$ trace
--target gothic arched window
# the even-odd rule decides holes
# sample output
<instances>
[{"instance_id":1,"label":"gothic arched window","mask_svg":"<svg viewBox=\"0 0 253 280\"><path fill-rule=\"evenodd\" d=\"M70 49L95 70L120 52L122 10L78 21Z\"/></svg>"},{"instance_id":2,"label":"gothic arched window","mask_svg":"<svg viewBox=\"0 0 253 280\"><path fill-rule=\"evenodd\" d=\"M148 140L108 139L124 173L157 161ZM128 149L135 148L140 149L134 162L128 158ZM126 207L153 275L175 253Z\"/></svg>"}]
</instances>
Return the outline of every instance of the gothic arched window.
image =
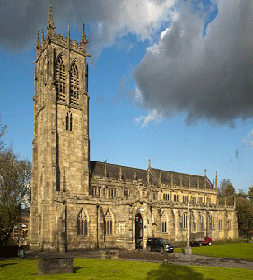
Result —
<instances>
[{"instance_id":1,"label":"gothic arched window","mask_svg":"<svg viewBox=\"0 0 253 280\"><path fill-rule=\"evenodd\" d=\"M210 214L208 217L208 226L210 230L214 229L214 219L213 215Z\"/></svg>"},{"instance_id":2,"label":"gothic arched window","mask_svg":"<svg viewBox=\"0 0 253 280\"><path fill-rule=\"evenodd\" d=\"M200 214L200 226L202 232L204 229L204 215L202 214Z\"/></svg>"},{"instance_id":3,"label":"gothic arched window","mask_svg":"<svg viewBox=\"0 0 253 280\"><path fill-rule=\"evenodd\" d=\"M196 230L196 225L197 227L196 222L196 221L194 213L192 211L190 220L191 226L190 228L192 229L193 232L197 231Z\"/></svg>"},{"instance_id":4,"label":"gothic arched window","mask_svg":"<svg viewBox=\"0 0 253 280\"><path fill-rule=\"evenodd\" d=\"M112 235L113 233L113 219L111 213L108 211L105 217L105 235Z\"/></svg>"},{"instance_id":5,"label":"gothic arched window","mask_svg":"<svg viewBox=\"0 0 253 280\"><path fill-rule=\"evenodd\" d=\"M221 214L218 214L218 230L221 231L223 227L222 216Z\"/></svg>"},{"instance_id":6,"label":"gothic arched window","mask_svg":"<svg viewBox=\"0 0 253 280\"><path fill-rule=\"evenodd\" d=\"M59 55L56 62L56 96L57 100L64 101L65 101L65 67L63 63L63 60L62 55Z\"/></svg>"},{"instance_id":7,"label":"gothic arched window","mask_svg":"<svg viewBox=\"0 0 253 280\"><path fill-rule=\"evenodd\" d=\"M73 104L79 104L79 87L78 72L76 63L75 60L71 67L70 78L70 103Z\"/></svg>"},{"instance_id":8,"label":"gothic arched window","mask_svg":"<svg viewBox=\"0 0 253 280\"><path fill-rule=\"evenodd\" d=\"M188 228L188 214L186 213L185 212L182 216L182 228L184 229Z\"/></svg>"},{"instance_id":9,"label":"gothic arched window","mask_svg":"<svg viewBox=\"0 0 253 280\"><path fill-rule=\"evenodd\" d=\"M164 232L168 232L168 221L167 216L164 212L161 217L161 231Z\"/></svg>"},{"instance_id":10,"label":"gothic arched window","mask_svg":"<svg viewBox=\"0 0 253 280\"><path fill-rule=\"evenodd\" d=\"M228 219L227 222L227 230L230 231L231 229L231 219Z\"/></svg>"},{"instance_id":11,"label":"gothic arched window","mask_svg":"<svg viewBox=\"0 0 253 280\"><path fill-rule=\"evenodd\" d=\"M86 235L84 236L88 235L88 218L83 209L82 209L79 214L77 218L77 235Z\"/></svg>"}]
</instances>

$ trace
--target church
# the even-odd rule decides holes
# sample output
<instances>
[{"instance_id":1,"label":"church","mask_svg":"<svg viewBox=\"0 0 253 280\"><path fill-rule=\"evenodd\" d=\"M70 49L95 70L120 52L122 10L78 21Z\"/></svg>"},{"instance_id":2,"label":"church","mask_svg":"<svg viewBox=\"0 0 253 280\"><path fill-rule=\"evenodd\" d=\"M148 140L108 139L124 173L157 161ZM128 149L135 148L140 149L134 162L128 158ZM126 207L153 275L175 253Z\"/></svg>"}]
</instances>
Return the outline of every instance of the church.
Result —
<instances>
[{"instance_id":1,"label":"church","mask_svg":"<svg viewBox=\"0 0 253 280\"><path fill-rule=\"evenodd\" d=\"M34 105L34 129L33 148L29 240L31 250L54 251L60 251L94 248L116 247L130 249L146 248L147 239L151 237L160 237L172 241L187 241L188 232L203 232L214 240L233 238L238 238L238 226L235 205L219 205L217 197L217 173L212 183L208 178L204 169L204 175L192 175L153 168L149 159L146 170L96 161L90 161L89 109L88 76L88 69L87 58L91 56L86 53L87 40L84 25L80 42L71 39L69 29L66 39L60 34L56 34L53 18L52 7L50 7L48 21L47 34L44 38L43 30L38 36L36 43L36 68L35 75L36 89L33 97Z\"/></svg>"}]
</instances>

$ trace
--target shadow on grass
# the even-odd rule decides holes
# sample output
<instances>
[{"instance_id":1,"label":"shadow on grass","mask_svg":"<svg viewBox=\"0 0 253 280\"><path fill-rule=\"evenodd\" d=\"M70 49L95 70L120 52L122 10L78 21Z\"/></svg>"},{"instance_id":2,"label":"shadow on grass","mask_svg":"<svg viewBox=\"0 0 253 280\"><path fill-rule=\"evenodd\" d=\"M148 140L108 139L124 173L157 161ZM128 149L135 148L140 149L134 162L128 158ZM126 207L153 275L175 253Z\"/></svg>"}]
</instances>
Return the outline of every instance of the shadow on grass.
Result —
<instances>
[{"instance_id":1,"label":"shadow on grass","mask_svg":"<svg viewBox=\"0 0 253 280\"><path fill-rule=\"evenodd\" d=\"M191 267L169 264L162 264L159 268L158 270L153 270L149 272L147 276L147 280L168 280L172 279L189 280L204 280L204 278L202 274L195 271L190 268ZM212 280L212 278L205 278L205 280Z\"/></svg>"},{"instance_id":2,"label":"shadow on grass","mask_svg":"<svg viewBox=\"0 0 253 280\"><path fill-rule=\"evenodd\" d=\"M79 270L83 268L83 267L78 266L73 268L73 272L75 273Z\"/></svg>"},{"instance_id":3,"label":"shadow on grass","mask_svg":"<svg viewBox=\"0 0 253 280\"><path fill-rule=\"evenodd\" d=\"M18 263L8 263L6 264L0 264L1 269L3 267L4 267L17 264Z\"/></svg>"}]
</instances>

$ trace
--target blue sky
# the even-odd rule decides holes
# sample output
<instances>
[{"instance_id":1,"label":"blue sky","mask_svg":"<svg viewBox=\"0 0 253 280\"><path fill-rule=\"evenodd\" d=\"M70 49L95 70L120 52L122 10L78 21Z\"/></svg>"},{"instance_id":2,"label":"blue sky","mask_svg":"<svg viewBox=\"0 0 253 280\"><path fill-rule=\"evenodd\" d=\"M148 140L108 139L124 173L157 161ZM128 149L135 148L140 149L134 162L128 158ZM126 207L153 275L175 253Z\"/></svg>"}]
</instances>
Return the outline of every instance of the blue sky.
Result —
<instances>
[{"instance_id":1,"label":"blue sky","mask_svg":"<svg viewBox=\"0 0 253 280\"><path fill-rule=\"evenodd\" d=\"M215 1L205 0L180 1L168 0L141 0L131 1L125 0L97 1L60 1L56 0L52 2L56 32L66 36L67 25L70 20L72 38L80 41L81 35L82 21L86 21L87 36L90 41L89 52L92 56L89 65L90 123L91 159L146 169L150 158L152 167L186 173L203 175L206 168L208 177L212 180L218 171L218 180L230 179L236 189L246 189L253 184L252 162L253 154L253 108L252 59L253 49L252 0L219 0ZM48 4L38 0L32 1L26 0L22 7L11 1L3 1L0 5L0 39L1 95L0 112L3 124L7 124L8 130L4 138L6 145L12 145L15 152L24 158L32 159L34 74L35 42L38 28L47 28Z\"/></svg>"}]
</instances>

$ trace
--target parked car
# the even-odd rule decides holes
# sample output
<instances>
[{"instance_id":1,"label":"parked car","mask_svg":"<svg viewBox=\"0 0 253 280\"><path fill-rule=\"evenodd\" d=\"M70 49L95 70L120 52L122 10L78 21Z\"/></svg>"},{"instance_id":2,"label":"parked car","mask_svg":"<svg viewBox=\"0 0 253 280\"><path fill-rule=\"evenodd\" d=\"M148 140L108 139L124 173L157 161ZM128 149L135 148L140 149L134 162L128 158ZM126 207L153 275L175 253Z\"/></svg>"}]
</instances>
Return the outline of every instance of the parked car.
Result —
<instances>
[{"instance_id":1,"label":"parked car","mask_svg":"<svg viewBox=\"0 0 253 280\"><path fill-rule=\"evenodd\" d=\"M171 245L167 239L159 238L148 238L147 243L147 251L160 251L162 253L166 250L168 252L174 252L174 248L173 245Z\"/></svg>"},{"instance_id":2,"label":"parked car","mask_svg":"<svg viewBox=\"0 0 253 280\"><path fill-rule=\"evenodd\" d=\"M206 245L211 246L212 244L212 238L208 237L205 237L205 239L203 245Z\"/></svg>"},{"instance_id":3,"label":"parked car","mask_svg":"<svg viewBox=\"0 0 253 280\"><path fill-rule=\"evenodd\" d=\"M190 245L191 247L198 246L206 245L211 246L212 244L212 238L208 237L206 237L204 236L204 232L198 232L194 233L191 233L190 236Z\"/></svg>"}]
</instances>

